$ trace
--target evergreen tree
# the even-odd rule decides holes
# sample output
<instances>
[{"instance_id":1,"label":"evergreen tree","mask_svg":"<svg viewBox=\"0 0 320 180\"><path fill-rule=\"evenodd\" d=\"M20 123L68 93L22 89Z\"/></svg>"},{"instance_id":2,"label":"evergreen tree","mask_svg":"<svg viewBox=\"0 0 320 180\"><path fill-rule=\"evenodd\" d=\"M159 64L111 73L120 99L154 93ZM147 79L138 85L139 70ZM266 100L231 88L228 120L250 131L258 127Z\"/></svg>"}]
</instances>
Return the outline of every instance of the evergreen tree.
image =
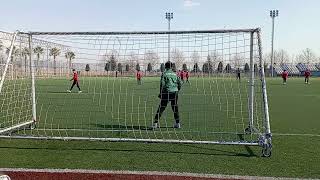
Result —
<instances>
[{"instance_id":1,"label":"evergreen tree","mask_svg":"<svg viewBox=\"0 0 320 180\"><path fill-rule=\"evenodd\" d=\"M126 64L125 69L126 72L130 71L130 67L129 64Z\"/></svg>"},{"instance_id":2,"label":"evergreen tree","mask_svg":"<svg viewBox=\"0 0 320 180\"><path fill-rule=\"evenodd\" d=\"M117 71L122 72L122 64L120 63L118 63L118 66Z\"/></svg>"},{"instance_id":3,"label":"evergreen tree","mask_svg":"<svg viewBox=\"0 0 320 180\"><path fill-rule=\"evenodd\" d=\"M163 72L165 71L165 67L164 63L161 63L160 67L160 71Z\"/></svg>"},{"instance_id":4,"label":"evergreen tree","mask_svg":"<svg viewBox=\"0 0 320 180\"><path fill-rule=\"evenodd\" d=\"M140 65L139 64L140 63L136 64L136 71L140 71Z\"/></svg>"},{"instance_id":5,"label":"evergreen tree","mask_svg":"<svg viewBox=\"0 0 320 180\"><path fill-rule=\"evenodd\" d=\"M105 71L107 71L107 73L110 69L110 63L109 62L105 64Z\"/></svg>"},{"instance_id":6,"label":"evergreen tree","mask_svg":"<svg viewBox=\"0 0 320 180\"><path fill-rule=\"evenodd\" d=\"M90 67L89 64L86 64L85 69L86 72L90 71Z\"/></svg>"},{"instance_id":7,"label":"evergreen tree","mask_svg":"<svg viewBox=\"0 0 320 180\"><path fill-rule=\"evenodd\" d=\"M247 62L244 67L245 74L246 72L247 74L250 70L250 68Z\"/></svg>"},{"instance_id":8,"label":"evergreen tree","mask_svg":"<svg viewBox=\"0 0 320 180\"><path fill-rule=\"evenodd\" d=\"M227 64L225 68L225 71L228 73L232 72L231 71L231 65L229 64Z\"/></svg>"},{"instance_id":9,"label":"evergreen tree","mask_svg":"<svg viewBox=\"0 0 320 180\"><path fill-rule=\"evenodd\" d=\"M197 73L200 72L200 67L199 69L198 63L195 63L193 67L192 73L193 72Z\"/></svg>"},{"instance_id":10,"label":"evergreen tree","mask_svg":"<svg viewBox=\"0 0 320 180\"><path fill-rule=\"evenodd\" d=\"M184 71L188 71L187 65L185 64L183 64L182 69Z\"/></svg>"},{"instance_id":11,"label":"evergreen tree","mask_svg":"<svg viewBox=\"0 0 320 180\"><path fill-rule=\"evenodd\" d=\"M222 73L223 71L223 63L221 62L219 62L218 67L218 69L217 69L219 73Z\"/></svg>"},{"instance_id":12,"label":"evergreen tree","mask_svg":"<svg viewBox=\"0 0 320 180\"><path fill-rule=\"evenodd\" d=\"M148 63L147 67L147 71L150 72L152 71L152 67L151 63Z\"/></svg>"}]
</instances>

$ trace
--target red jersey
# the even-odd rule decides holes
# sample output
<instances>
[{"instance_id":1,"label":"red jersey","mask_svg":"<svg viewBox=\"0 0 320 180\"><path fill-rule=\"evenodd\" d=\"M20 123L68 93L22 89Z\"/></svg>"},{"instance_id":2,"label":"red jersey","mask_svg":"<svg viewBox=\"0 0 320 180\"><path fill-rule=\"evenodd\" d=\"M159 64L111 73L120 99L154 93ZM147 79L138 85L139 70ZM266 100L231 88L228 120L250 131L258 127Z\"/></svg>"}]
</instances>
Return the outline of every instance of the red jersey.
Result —
<instances>
[{"instance_id":1,"label":"red jersey","mask_svg":"<svg viewBox=\"0 0 320 180\"><path fill-rule=\"evenodd\" d=\"M74 81L78 81L79 78L77 72L74 72L73 75L73 79Z\"/></svg>"},{"instance_id":2,"label":"red jersey","mask_svg":"<svg viewBox=\"0 0 320 180\"><path fill-rule=\"evenodd\" d=\"M287 73L286 71L282 73L282 78L288 78L288 71Z\"/></svg>"},{"instance_id":3,"label":"red jersey","mask_svg":"<svg viewBox=\"0 0 320 180\"><path fill-rule=\"evenodd\" d=\"M187 78L189 78L189 73L190 72L186 71L185 76Z\"/></svg>"},{"instance_id":4,"label":"red jersey","mask_svg":"<svg viewBox=\"0 0 320 180\"><path fill-rule=\"evenodd\" d=\"M138 71L136 74L136 78L138 79L141 79L142 77L142 72Z\"/></svg>"},{"instance_id":5,"label":"red jersey","mask_svg":"<svg viewBox=\"0 0 320 180\"><path fill-rule=\"evenodd\" d=\"M306 77L310 77L311 76L311 72L307 70L307 71L304 72L304 76Z\"/></svg>"},{"instance_id":6,"label":"red jersey","mask_svg":"<svg viewBox=\"0 0 320 180\"><path fill-rule=\"evenodd\" d=\"M180 78L183 80L185 76L185 72L183 71L181 71L180 74Z\"/></svg>"}]
</instances>

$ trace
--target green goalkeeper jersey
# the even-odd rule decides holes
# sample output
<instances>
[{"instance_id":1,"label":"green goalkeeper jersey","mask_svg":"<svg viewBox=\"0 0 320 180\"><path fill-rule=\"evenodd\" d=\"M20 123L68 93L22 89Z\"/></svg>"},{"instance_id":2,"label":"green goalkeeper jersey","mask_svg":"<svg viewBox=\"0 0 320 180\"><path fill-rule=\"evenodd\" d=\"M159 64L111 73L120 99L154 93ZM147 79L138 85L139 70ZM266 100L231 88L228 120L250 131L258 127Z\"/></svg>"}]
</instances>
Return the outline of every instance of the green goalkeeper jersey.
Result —
<instances>
[{"instance_id":1,"label":"green goalkeeper jersey","mask_svg":"<svg viewBox=\"0 0 320 180\"><path fill-rule=\"evenodd\" d=\"M180 78L176 75L177 74L170 69L168 69L164 71L161 77L160 88L160 93L169 92L169 93L174 92L176 92L180 90L181 88L181 82Z\"/></svg>"}]
</instances>

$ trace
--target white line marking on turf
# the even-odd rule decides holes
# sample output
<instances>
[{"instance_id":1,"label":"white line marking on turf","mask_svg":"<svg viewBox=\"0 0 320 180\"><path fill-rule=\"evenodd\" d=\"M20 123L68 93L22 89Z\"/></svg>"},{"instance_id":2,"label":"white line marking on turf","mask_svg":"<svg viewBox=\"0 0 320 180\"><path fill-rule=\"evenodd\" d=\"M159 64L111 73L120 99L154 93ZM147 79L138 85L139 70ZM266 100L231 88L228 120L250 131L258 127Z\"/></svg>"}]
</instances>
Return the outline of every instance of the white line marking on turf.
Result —
<instances>
[{"instance_id":1,"label":"white line marking on turf","mask_svg":"<svg viewBox=\"0 0 320 180\"><path fill-rule=\"evenodd\" d=\"M97 170L75 169L36 169L16 168L0 168L0 172L28 172L55 173L81 173L102 174L110 174L141 175L162 176L178 176L197 177L210 178L233 179L237 179L258 180L269 180L273 179L282 180L290 180L297 179L302 180L302 178L296 178L274 177L270 177L248 176L229 175L217 174L206 174L194 173L174 172L170 172L148 171L119 171L101 170Z\"/></svg>"},{"instance_id":2,"label":"white line marking on turf","mask_svg":"<svg viewBox=\"0 0 320 180\"><path fill-rule=\"evenodd\" d=\"M51 129L41 128L37 128L37 130L42 131L92 131L97 132L95 131L108 132L127 132L140 131L144 131L147 129L135 129L129 128L121 130L122 129L117 130L119 129L71 129L73 128L67 129L62 128L60 129ZM272 133L273 136L303 136L316 137L320 137L320 134L307 134L289 133ZM201 131L192 131L184 130L186 131L180 130L176 131L176 130L168 130L165 132L174 133L198 133ZM242 133L230 132L206 132L209 134L240 134ZM259 135L258 133L254 133L252 134ZM129 125L128 127L130 127Z\"/></svg>"},{"instance_id":3,"label":"white line marking on turf","mask_svg":"<svg viewBox=\"0 0 320 180\"><path fill-rule=\"evenodd\" d=\"M316 137L320 137L320 134L301 134L287 133L272 133L272 135L279 136L303 136Z\"/></svg>"}]
</instances>

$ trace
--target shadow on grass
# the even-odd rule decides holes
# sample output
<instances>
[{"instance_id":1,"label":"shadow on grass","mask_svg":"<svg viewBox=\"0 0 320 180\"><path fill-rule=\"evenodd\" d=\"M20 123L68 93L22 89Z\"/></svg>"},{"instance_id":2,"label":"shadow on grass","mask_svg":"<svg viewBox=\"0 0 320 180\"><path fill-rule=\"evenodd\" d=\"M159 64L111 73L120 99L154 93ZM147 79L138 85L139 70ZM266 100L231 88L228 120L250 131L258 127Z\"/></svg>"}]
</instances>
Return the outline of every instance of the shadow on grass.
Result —
<instances>
[{"instance_id":1,"label":"shadow on grass","mask_svg":"<svg viewBox=\"0 0 320 180\"><path fill-rule=\"evenodd\" d=\"M151 128L146 126L140 126L132 125L128 125L112 124L101 124L95 123L97 124L92 123L89 125L100 128L101 129L123 130L125 131L126 130L151 130Z\"/></svg>"},{"instance_id":2,"label":"shadow on grass","mask_svg":"<svg viewBox=\"0 0 320 180\"><path fill-rule=\"evenodd\" d=\"M97 127L101 129L112 130L124 130L122 131L130 130L128 131L133 130L152 130L154 129L150 126L146 126L128 125L112 124L97 124L99 123L95 124L93 123L89 125L96 127ZM161 129L174 129L174 128L170 126L170 127L161 126L160 130Z\"/></svg>"},{"instance_id":3,"label":"shadow on grass","mask_svg":"<svg viewBox=\"0 0 320 180\"><path fill-rule=\"evenodd\" d=\"M121 152L142 153L154 153L173 154L194 155L216 156L227 156L248 157L258 157L258 156L250 154L244 153L237 153L233 151L228 151L215 148L204 148L194 145L182 144L180 144L176 146L181 146L188 147L183 150L172 149L172 146L168 146L167 149L160 150L156 150L141 148L136 148L139 146L132 146L132 149L116 148L75 148L53 147L12 147L8 146L8 147L4 146L0 147L0 151L3 150L30 150L61 151L82 151L80 152L87 151L102 151L107 153L110 152ZM204 150L202 151L196 150L193 148L198 148ZM152 143L147 143L150 144L154 144Z\"/></svg>"},{"instance_id":4,"label":"shadow on grass","mask_svg":"<svg viewBox=\"0 0 320 180\"><path fill-rule=\"evenodd\" d=\"M250 156L255 156L255 155L251 148L249 147L251 146L244 146L246 150ZM244 140L243 134L238 134L238 136L240 140Z\"/></svg>"}]
</instances>

